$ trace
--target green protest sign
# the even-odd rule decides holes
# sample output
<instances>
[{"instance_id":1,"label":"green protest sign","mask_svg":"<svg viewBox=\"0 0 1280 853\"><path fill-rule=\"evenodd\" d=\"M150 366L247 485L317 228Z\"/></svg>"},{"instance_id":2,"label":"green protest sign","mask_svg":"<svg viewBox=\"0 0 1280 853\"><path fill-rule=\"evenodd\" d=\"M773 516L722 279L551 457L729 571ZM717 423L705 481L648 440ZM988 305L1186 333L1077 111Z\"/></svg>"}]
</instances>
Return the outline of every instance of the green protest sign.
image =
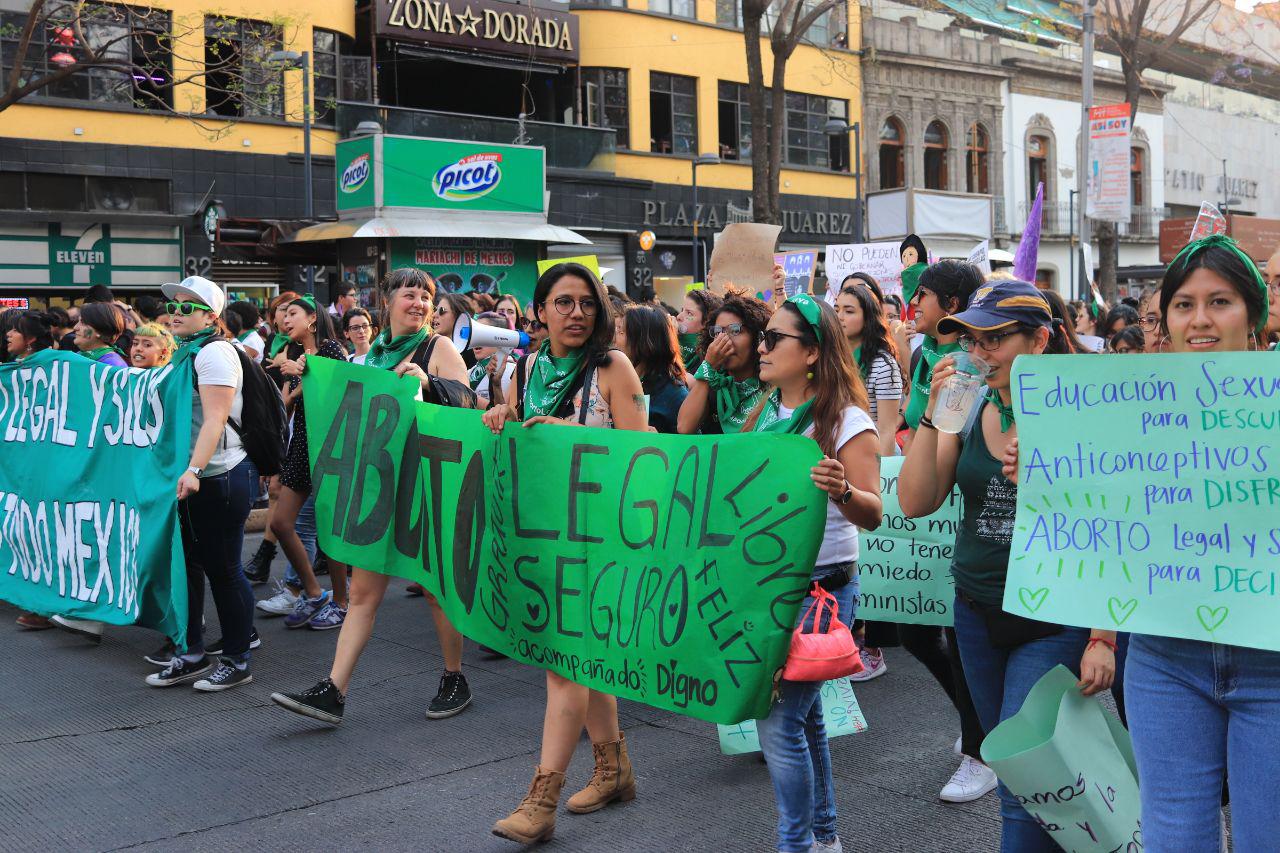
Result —
<instances>
[{"instance_id":1,"label":"green protest sign","mask_svg":"<svg viewBox=\"0 0 1280 853\"><path fill-rule=\"evenodd\" d=\"M824 682L820 693L824 726L828 738L864 732L868 727L853 690L852 684L848 678L839 678ZM728 755L744 754L761 751L756 721L750 719L734 725L717 725L721 753Z\"/></svg>"},{"instance_id":2,"label":"green protest sign","mask_svg":"<svg viewBox=\"0 0 1280 853\"><path fill-rule=\"evenodd\" d=\"M121 625L138 624L157 629L181 644L185 642L187 617L186 574L177 515L175 487L189 460L192 387L190 359L149 371L100 365L76 354L46 350L18 362L0 366L0 597L36 614L57 614Z\"/></svg>"},{"instance_id":3,"label":"green protest sign","mask_svg":"<svg viewBox=\"0 0 1280 853\"><path fill-rule=\"evenodd\" d=\"M1118 718L1103 709L1096 697L1084 697L1077 686L1077 678L1060 664L1043 676L1029 693L1018 713L998 725L985 739L980 750L984 761L994 770L1001 781L1058 845L1069 851L1141 850L1140 807L1135 761L1129 736Z\"/></svg>"},{"instance_id":4,"label":"green protest sign","mask_svg":"<svg viewBox=\"0 0 1280 853\"><path fill-rule=\"evenodd\" d=\"M1277 599L1276 563L1280 553L1280 443L1277 438L1280 361L1269 354L1230 353L1209 355L1169 354L1081 359L1062 356L1019 357L1012 378L1020 447L1018 503L1004 603L1005 610L1045 621L1280 650L1280 623L1275 618Z\"/></svg>"},{"instance_id":5,"label":"green protest sign","mask_svg":"<svg viewBox=\"0 0 1280 853\"><path fill-rule=\"evenodd\" d=\"M475 641L599 690L714 722L731 723L767 715L773 678L783 661L823 533L826 499L808 477L821 452L810 439L778 434L699 438L563 426L509 427L498 437L481 424L480 413L415 402L416 382L370 368L313 358L304 377L310 447L321 544L334 560L419 581L437 597L455 626Z\"/></svg>"},{"instance_id":6,"label":"green protest sign","mask_svg":"<svg viewBox=\"0 0 1280 853\"><path fill-rule=\"evenodd\" d=\"M947 502L935 513L921 518L908 518L902 512L898 498L898 483L904 457L881 458L881 492L884 514L881 526L873 534L863 533L860 540L858 618L886 622L951 626L953 622L954 582L950 570L955 539L961 511L961 497L957 488L953 490Z\"/></svg>"}]
</instances>

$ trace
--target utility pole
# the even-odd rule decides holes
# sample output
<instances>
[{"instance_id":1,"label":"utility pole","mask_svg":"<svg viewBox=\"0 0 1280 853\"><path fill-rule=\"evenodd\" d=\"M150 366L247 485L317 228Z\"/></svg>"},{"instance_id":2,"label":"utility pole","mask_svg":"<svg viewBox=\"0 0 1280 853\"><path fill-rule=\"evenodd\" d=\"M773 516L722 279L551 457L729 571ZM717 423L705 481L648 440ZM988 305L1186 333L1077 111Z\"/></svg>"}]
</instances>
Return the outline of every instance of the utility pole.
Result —
<instances>
[{"instance_id":1,"label":"utility pole","mask_svg":"<svg viewBox=\"0 0 1280 853\"><path fill-rule=\"evenodd\" d=\"M1085 0L1083 8L1082 51L1082 91L1080 140L1077 164L1077 192L1080 201L1078 213L1078 232L1081 244L1089 241L1089 229L1087 217L1090 111L1093 99L1094 6L1095 0ZM1082 299L1088 301L1090 297L1083 285L1078 284ZM1089 273L1082 268L1079 282L1088 281ZM1076 290L1078 282L1072 282L1072 293Z\"/></svg>"}]
</instances>

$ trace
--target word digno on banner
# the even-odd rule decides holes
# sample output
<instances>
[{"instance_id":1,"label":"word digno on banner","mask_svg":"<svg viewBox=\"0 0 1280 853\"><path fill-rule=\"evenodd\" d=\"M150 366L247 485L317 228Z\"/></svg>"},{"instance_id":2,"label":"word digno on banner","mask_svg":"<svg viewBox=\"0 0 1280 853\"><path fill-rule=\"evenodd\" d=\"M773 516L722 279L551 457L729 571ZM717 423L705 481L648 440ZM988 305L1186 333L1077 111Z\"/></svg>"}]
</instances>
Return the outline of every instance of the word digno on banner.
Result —
<instances>
[{"instance_id":1,"label":"word digno on banner","mask_svg":"<svg viewBox=\"0 0 1280 853\"><path fill-rule=\"evenodd\" d=\"M499 437L482 425L479 412L438 407L415 401L416 382L383 371L313 358L304 377L317 509L322 546L335 560L419 581L436 595L455 627L476 641L599 690L726 725L767 715L774 678L785 659L799 604L804 596L825 525L824 494L812 486L808 471L821 453L809 438L769 434L699 438L574 427L512 425Z\"/></svg>"}]
</instances>

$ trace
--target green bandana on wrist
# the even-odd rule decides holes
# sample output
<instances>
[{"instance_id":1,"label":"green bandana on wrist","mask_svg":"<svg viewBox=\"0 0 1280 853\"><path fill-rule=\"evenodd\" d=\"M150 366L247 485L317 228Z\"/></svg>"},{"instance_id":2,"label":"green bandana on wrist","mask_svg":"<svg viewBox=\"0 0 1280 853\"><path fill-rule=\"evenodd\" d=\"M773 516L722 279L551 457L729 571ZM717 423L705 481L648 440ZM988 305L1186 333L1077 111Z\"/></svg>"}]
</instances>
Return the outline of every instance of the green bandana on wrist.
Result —
<instances>
[{"instance_id":1,"label":"green bandana on wrist","mask_svg":"<svg viewBox=\"0 0 1280 853\"><path fill-rule=\"evenodd\" d=\"M731 374L712 368L710 364L704 361L697 370L694 377L708 383L714 395L717 417L724 433L736 433L741 431L748 415L755 406L764 388L757 376L742 380L735 380Z\"/></svg>"},{"instance_id":2,"label":"green bandana on wrist","mask_svg":"<svg viewBox=\"0 0 1280 853\"><path fill-rule=\"evenodd\" d=\"M1214 234L1187 244L1178 254L1170 265L1170 269L1181 262L1184 269L1201 251L1213 247L1221 247L1233 252L1245 265L1263 296L1263 307L1254 331L1260 335L1265 329L1269 313L1269 291L1265 280L1253 260L1242 250L1234 239L1223 234Z\"/></svg>"},{"instance_id":3,"label":"green bandana on wrist","mask_svg":"<svg viewBox=\"0 0 1280 853\"><path fill-rule=\"evenodd\" d=\"M393 369L430 336L430 330L425 326L416 333L397 336L393 338L389 328L383 329L375 339L366 357L365 365L381 369Z\"/></svg>"},{"instance_id":4,"label":"green bandana on wrist","mask_svg":"<svg viewBox=\"0 0 1280 853\"><path fill-rule=\"evenodd\" d=\"M754 426L754 432L771 432L802 435L813 422L812 405L814 398L810 398L791 412L790 416L783 418L780 413L781 405L781 391L775 388L769 395Z\"/></svg>"},{"instance_id":5,"label":"green bandana on wrist","mask_svg":"<svg viewBox=\"0 0 1280 853\"><path fill-rule=\"evenodd\" d=\"M535 356L527 387L525 391L523 416L527 418L540 415L556 417L583 367L586 352L580 348L563 357L552 357L550 350L550 341L546 340L540 346Z\"/></svg>"},{"instance_id":6,"label":"green bandana on wrist","mask_svg":"<svg viewBox=\"0 0 1280 853\"><path fill-rule=\"evenodd\" d=\"M999 413L1001 424L1001 432L1004 433L1015 423L1014 411L1012 406L1004 403L995 389L989 389L987 396L988 402L995 406Z\"/></svg>"}]
</instances>

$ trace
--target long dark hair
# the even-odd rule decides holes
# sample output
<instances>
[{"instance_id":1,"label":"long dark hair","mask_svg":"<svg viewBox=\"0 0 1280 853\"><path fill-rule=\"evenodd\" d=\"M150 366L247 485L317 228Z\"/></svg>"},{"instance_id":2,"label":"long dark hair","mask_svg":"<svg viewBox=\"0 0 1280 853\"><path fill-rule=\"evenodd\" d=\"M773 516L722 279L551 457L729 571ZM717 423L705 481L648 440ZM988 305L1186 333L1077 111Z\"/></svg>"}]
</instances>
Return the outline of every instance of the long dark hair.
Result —
<instances>
[{"instance_id":1,"label":"long dark hair","mask_svg":"<svg viewBox=\"0 0 1280 853\"><path fill-rule=\"evenodd\" d=\"M341 347L341 341L336 334L332 320L327 311L316 304L300 297L290 302L289 306L297 305L309 314L313 319L315 323L314 342L318 352L322 343L326 341L332 341ZM303 349L301 344L296 341L291 341L290 350L297 346L299 353Z\"/></svg>"},{"instance_id":2,"label":"long dark hair","mask_svg":"<svg viewBox=\"0 0 1280 853\"><path fill-rule=\"evenodd\" d=\"M1061 332L1070 353L1090 353L1094 352L1080 338L1075 329L1073 318L1066 302L1056 291L1048 289L1041 291L1041 295L1049 305L1056 329Z\"/></svg>"},{"instance_id":3,"label":"long dark hair","mask_svg":"<svg viewBox=\"0 0 1280 853\"><path fill-rule=\"evenodd\" d=\"M763 301L738 290L729 289L719 306L706 316L704 327L699 340L699 352L704 354L711 342L710 327L716 323L722 313L732 313L741 319L745 331L750 335L752 343L750 354L753 375L758 375L759 365L759 354L756 346L773 313L773 309Z\"/></svg>"},{"instance_id":4,"label":"long dark hair","mask_svg":"<svg viewBox=\"0 0 1280 853\"><path fill-rule=\"evenodd\" d=\"M91 302L82 306L80 310L80 322L92 328L105 343L113 346L125 330L125 319L123 314L114 304L102 302Z\"/></svg>"},{"instance_id":5,"label":"long dark hair","mask_svg":"<svg viewBox=\"0 0 1280 853\"><path fill-rule=\"evenodd\" d=\"M843 285L840 295L847 295L855 299L858 303L863 315L863 326L860 357L858 368L862 378L869 376L873 363L884 352L892 361L897 359L896 345L889 334L882 304L868 287L860 283Z\"/></svg>"},{"instance_id":6,"label":"long dark hair","mask_svg":"<svg viewBox=\"0 0 1280 853\"><path fill-rule=\"evenodd\" d=\"M20 313L15 320L12 327L26 338L32 340L31 349L37 351L52 348L54 344L52 332L53 321L50 315L44 312L28 310Z\"/></svg>"},{"instance_id":7,"label":"long dark hair","mask_svg":"<svg viewBox=\"0 0 1280 853\"><path fill-rule=\"evenodd\" d=\"M704 329L711 322L710 317L723 305L723 299L719 294L709 291L703 288L686 292L686 297L694 302L702 313ZM695 352L695 358L700 360L705 358L706 350L709 340L705 334L699 333L698 343Z\"/></svg>"},{"instance_id":8,"label":"long dark hair","mask_svg":"<svg viewBox=\"0 0 1280 853\"><path fill-rule=\"evenodd\" d=\"M547 299L554 286L565 276L575 276L586 282L591 290L598 307L591 334L585 345L588 355L596 357L601 365L607 363L607 354L611 346L614 331L612 306L607 292L599 280L588 268L579 263L568 262L555 264L548 269L537 279L531 303L542 309L544 318L555 308L547 305Z\"/></svg>"},{"instance_id":9,"label":"long dark hair","mask_svg":"<svg viewBox=\"0 0 1280 853\"><path fill-rule=\"evenodd\" d=\"M852 280L856 283L860 283L866 285L871 291L879 303L883 304L885 301L885 296L879 283L874 277L867 273L859 271L851 273L845 277L841 283L841 292Z\"/></svg>"},{"instance_id":10,"label":"long dark hair","mask_svg":"<svg viewBox=\"0 0 1280 853\"><path fill-rule=\"evenodd\" d=\"M1112 326L1119 321L1123 321L1125 326L1136 325L1141 321L1136 309L1128 304L1120 303L1111 308L1097 327L1096 331L1101 336L1110 337L1112 333Z\"/></svg>"},{"instance_id":11,"label":"long dark hair","mask_svg":"<svg viewBox=\"0 0 1280 853\"><path fill-rule=\"evenodd\" d=\"M679 347L674 323L666 311L655 305L639 303L628 305L622 315L630 358L642 381L646 383L664 375L677 384L683 384L684 366Z\"/></svg>"},{"instance_id":12,"label":"long dark hair","mask_svg":"<svg viewBox=\"0 0 1280 853\"><path fill-rule=\"evenodd\" d=\"M1240 294L1246 306L1250 332L1256 331L1259 321L1268 313L1268 297L1255 273L1237 253L1224 246L1209 246L1196 252L1182 262L1170 264L1161 283L1159 297L1162 330L1167 337L1169 333L1167 322L1168 307L1173 297L1193 271L1204 268L1228 281Z\"/></svg>"}]
</instances>

